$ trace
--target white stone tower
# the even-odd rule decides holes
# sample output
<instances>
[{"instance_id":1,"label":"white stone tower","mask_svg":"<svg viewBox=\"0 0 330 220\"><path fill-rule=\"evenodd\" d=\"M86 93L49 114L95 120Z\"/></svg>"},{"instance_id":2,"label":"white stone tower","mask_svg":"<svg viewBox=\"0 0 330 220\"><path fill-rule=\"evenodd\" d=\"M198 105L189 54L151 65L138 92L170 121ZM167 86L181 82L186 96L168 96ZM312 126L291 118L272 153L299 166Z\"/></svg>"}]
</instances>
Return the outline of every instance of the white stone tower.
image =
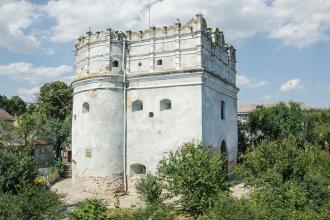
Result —
<instances>
[{"instance_id":1,"label":"white stone tower","mask_svg":"<svg viewBox=\"0 0 330 220\"><path fill-rule=\"evenodd\" d=\"M123 159L124 105L122 55L124 40L124 35L112 32L110 29L105 32L87 32L85 36L81 37L76 45L76 79L72 85L74 90L73 107L72 141L73 147L73 183L76 188L95 193L104 193L119 192L123 191L124 164Z\"/></svg>"},{"instance_id":2,"label":"white stone tower","mask_svg":"<svg viewBox=\"0 0 330 220\"><path fill-rule=\"evenodd\" d=\"M217 28L208 28L205 20L202 15L197 15L183 26L178 22L172 26L160 28L152 27L146 30L137 32L115 32L111 30L93 33L89 31L85 35L81 36L76 44L76 59L75 80L72 84L74 90L72 138L73 160L73 184L78 189L95 193L109 194L133 189L135 180L145 173L155 171L159 161L171 151L175 151L184 142L195 140L226 153L230 167L236 163L237 147L237 101L235 48L225 43L224 34Z\"/></svg>"}]
</instances>

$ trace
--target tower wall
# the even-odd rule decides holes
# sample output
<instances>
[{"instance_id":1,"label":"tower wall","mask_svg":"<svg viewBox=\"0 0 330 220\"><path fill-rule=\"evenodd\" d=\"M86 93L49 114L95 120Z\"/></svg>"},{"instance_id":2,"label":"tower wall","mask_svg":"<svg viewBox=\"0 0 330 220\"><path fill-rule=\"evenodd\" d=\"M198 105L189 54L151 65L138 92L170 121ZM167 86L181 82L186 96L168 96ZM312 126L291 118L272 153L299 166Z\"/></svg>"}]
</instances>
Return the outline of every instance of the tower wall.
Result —
<instances>
[{"instance_id":1,"label":"tower wall","mask_svg":"<svg viewBox=\"0 0 330 220\"><path fill-rule=\"evenodd\" d=\"M108 194L123 191L123 175L124 171L123 160L123 129L124 124L123 107L123 85L121 76L104 76L102 77L97 77L76 81L72 85L74 90L73 107L72 137L73 165L73 186L77 189L93 193Z\"/></svg>"}]
</instances>

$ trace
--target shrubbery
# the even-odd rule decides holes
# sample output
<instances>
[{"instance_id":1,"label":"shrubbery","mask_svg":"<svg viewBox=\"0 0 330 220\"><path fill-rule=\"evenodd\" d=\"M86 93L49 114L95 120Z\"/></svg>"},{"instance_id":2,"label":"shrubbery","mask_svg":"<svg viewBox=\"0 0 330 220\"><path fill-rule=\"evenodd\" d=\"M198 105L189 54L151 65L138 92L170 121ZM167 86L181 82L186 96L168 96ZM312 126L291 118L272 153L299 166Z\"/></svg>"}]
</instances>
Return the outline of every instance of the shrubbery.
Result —
<instances>
[{"instance_id":1,"label":"shrubbery","mask_svg":"<svg viewBox=\"0 0 330 220\"><path fill-rule=\"evenodd\" d=\"M181 211L189 215L197 216L205 212L212 203L213 202L213 198L217 196L227 189L226 178L227 180L227 172L225 168L225 157L221 154L210 147L204 147L202 144L186 143L174 153L171 152L169 156L160 162L159 172L160 178L164 181L166 192L167 190L172 198L177 198L176 202Z\"/></svg>"},{"instance_id":2,"label":"shrubbery","mask_svg":"<svg viewBox=\"0 0 330 220\"><path fill-rule=\"evenodd\" d=\"M17 150L8 151L6 150L0 150L0 192L6 192L15 194L25 186L31 184L37 176L37 171L36 166L34 162L28 153L24 152L24 150L17 149Z\"/></svg>"},{"instance_id":3,"label":"shrubbery","mask_svg":"<svg viewBox=\"0 0 330 220\"><path fill-rule=\"evenodd\" d=\"M79 204L73 211L69 213L69 216L71 220L105 220L110 218L107 215L107 209L106 207L101 200L93 199L89 199Z\"/></svg>"},{"instance_id":4,"label":"shrubbery","mask_svg":"<svg viewBox=\"0 0 330 220\"><path fill-rule=\"evenodd\" d=\"M163 191L164 185L156 175L147 174L144 178L141 179L137 182L136 187L137 192L140 196L143 202L144 201L147 206L155 207L161 205L165 199L165 197Z\"/></svg>"},{"instance_id":5,"label":"shrubbery","mask_svg":"<svg viewBox=\"0 0 330 220\"><path fill-rule=\"evenodd\" d=\"M11 151L5 150L0 150L0 207L0 219L12 220L21 219L57 219L60 215L58 211L60 203L59 197L55 193L51 192L45 184L40 184L40 181L35 180L37 172L36 167L31 157L22 149L16 150L12 149Z\"/></svg>"}]
</instances>

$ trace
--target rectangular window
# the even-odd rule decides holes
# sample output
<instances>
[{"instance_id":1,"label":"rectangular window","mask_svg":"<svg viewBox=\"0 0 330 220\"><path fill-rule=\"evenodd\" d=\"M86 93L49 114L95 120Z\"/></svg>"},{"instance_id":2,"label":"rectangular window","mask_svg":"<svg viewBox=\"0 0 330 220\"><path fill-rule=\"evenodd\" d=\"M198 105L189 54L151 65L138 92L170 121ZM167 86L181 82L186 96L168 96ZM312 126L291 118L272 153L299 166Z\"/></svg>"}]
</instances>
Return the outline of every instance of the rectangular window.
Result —
<instances>
[{"instance_id":1,"label":"rectangular window","mask_svg":"<svg viewBox=\"0 0 330 220\"><path fill-rule=\"evenodd\" d=\"M85 152L85 157L91 158L92 156L92 150L90 149L86 149Z\"/></svg>"}]
</instances>

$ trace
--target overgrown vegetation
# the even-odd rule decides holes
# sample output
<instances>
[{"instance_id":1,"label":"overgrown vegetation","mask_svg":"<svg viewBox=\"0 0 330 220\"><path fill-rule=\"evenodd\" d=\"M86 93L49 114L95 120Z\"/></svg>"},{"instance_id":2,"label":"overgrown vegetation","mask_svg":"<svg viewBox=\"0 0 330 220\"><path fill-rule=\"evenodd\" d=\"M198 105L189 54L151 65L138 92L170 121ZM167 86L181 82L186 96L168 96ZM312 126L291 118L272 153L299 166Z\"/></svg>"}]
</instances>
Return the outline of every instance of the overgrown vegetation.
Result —
<instances>
[{"instance_id":1,"label":"overgrown vegetation","mask_svg":"<svg viewBox=\"0 0 330 220\"><path fill-rule=\"evenodd\" d=\"M189 143L185 144L175 152L171 152L169 156L160 162L159 173L161 180L164 182L166 191L168 191L170 198L174 198L177 197L176 204L178 204L178 208L184 213L189 215L196 216L202 214L209 207L213 200L213 197L218 195L227 188L226 182L227 172L225 168L225 160L224 156L217 152L211 147L207 148L199 143Z\"/></svg>"},{"instance_id":2,"label":"overgrown vegetation","mask_svg":"<svg viewBox=\"0 0 330 220\"><path fill-rule=\"evenodd\" d=\"M101 200L93 199L89 199L79 204L73 211L69 213L69 216L71 220L106 220L110 218L107 215L107 209L106 207Z\"/></svg>"},{"instance_id":3,"label":"overgrown vegetation","mask_svg":"<svg viewBox=\"0 0 330 220\"><path fill-rule=\"evenodd\" d=\"M146 176L138 181L136 185L136 190L138 194L139 194L142 201L149 207L157 207L163 204L164 201L166 197L164 195L163 191L164 185L156 175L148 174Z\"/></svg>"},{"instance_id":4,"label":"overgrown vegetation","mask_svg":"<svg viewBox=\"0 0 330 220\"><path fill-rule=\"evenodd\" d=\"M46 185L35 181L37 174L36 166L32 158L29 154L29 152L19 148L7 150L0 149L0 219L4 219L8 220L15 219L57 219L60 217L59 210L60 201L57 195L49 190Z\"/></svg>"}]
</instances>

